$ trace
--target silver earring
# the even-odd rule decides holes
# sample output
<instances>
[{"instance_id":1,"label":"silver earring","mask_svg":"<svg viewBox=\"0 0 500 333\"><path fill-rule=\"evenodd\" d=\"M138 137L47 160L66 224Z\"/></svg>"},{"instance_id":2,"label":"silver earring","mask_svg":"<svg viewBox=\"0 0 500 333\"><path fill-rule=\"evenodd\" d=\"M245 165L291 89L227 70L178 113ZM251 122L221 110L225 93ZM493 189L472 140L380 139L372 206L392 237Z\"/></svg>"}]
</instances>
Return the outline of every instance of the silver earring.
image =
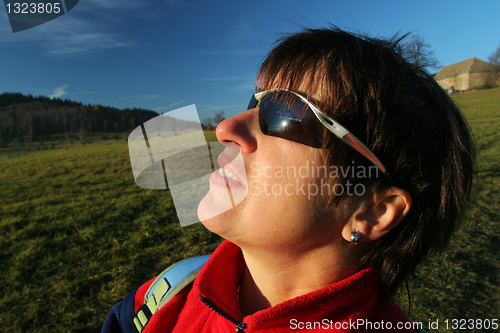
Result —
<instances>
[{"instance_id":1,"label":"silver earring","mask_svg":"<svg viewBox=\"0 0 500 333\"><path fill-rule=\"evenodd\" d=\"M355 230L351 232L351 245L355 246L358 245L360 238L360 234Z\"/></svg>"}]
</instances>

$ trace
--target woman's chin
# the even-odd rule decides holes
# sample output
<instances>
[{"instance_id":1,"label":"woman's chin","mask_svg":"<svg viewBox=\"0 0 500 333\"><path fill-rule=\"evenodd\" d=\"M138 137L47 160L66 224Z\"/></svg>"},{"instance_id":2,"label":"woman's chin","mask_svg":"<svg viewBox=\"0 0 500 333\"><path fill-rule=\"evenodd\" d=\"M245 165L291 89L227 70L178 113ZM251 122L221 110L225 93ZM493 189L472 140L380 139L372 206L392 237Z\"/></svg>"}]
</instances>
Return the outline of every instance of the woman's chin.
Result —
<instances>
[{"instance_id":1,"label":"woman's chin","mask_svg":"<svg viewBox=\"0 0 500 333\"><path fill-rule=\"evenodd\" d=\"M228 238L232 231L234 227L231 222L229 215L232 215L227 212L222 214L221 214L205 219L201 219L201 222L204 226L207 229L211 232L216 234L226 239Z\"/></svg>"},{"instance_id":2,"label":"woman's chin","mask_svg":"<svg viewBox=\"0 0 500 333\"><path fill-rule=\"evenodd\" d=\"M220 190L219 191L215 190L211 186L210 190L200 202L198 208L197 213L200 221L208 220L222 214L227 211L232 209L231 201L224 197L224 192ZM223 193L217 193L221 191Z\"/></svg>"},{"instance_id":3,"label":"woman's chin","mask_svg":"<svg viewBox=\"0 0 500 333\"><path fill-rule=\"evenodd\" d=\"M197 213L201 223L210 231L223 237L229 230L231 221L230 220L231 212L233 209L230 202L228 204L227 200L223 200L220 196L214 195L212 191L208 191L210 192L203 198L198 207Z\"/></svg>"}]
</instances>

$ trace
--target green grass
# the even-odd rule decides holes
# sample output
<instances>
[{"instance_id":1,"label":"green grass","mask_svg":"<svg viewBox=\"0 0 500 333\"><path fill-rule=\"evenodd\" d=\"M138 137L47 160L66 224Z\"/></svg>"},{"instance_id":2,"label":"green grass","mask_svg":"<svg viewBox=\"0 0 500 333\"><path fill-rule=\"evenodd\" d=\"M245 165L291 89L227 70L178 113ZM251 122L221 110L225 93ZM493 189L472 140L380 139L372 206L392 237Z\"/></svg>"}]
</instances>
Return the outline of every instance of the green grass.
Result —
<instances>
[{"instance_id":1,"label":"green grass","mask_svg":"<svg viewBox=\"0 0 500 333\"><path fill-rule=\"evenodd\" d=\"M169 192L142 189L135 185L131 169L126 142L110 140L86 145L75 145L69 148L32 152L28 155L0 161L1 218L0 223L0 312L0 332L98 332L112 304L120 300L130 291L164 269L168 265L185 257L212 252L221 241L219 237L209 233L199 224L180 229Z\"/></svg>"},{"instance_id":2,"label":"green grass","mask_svg":"<svg viewBox=\"0 0 500 333\"><path fill-rule=\"evenodd\" d=\"M0 155L13 155L22 152L28 155L0 160L0 288L0 332L99 332L110 307L136 287L181 258L210 252L222 241L219 237L209 233L199 223L180 229L169 192L146 190L135 186L125 140L96 141L91 144L43 144L48 148L36 150L38 143L1 150ZM424 322L457 318L487 319L498 318L500 313L499 260L500 238L499 214L500 150L500 88L453 95L470 121L479 150L479 166L476 202L463 226L445 252L419 266L416 276L409 281L412 304L409 319ZM405 311L409 307L405 288L395 298ZM206 132L207 141L216 141L214 132ZM452 332L441 328L436 332Z\"/></svg>"}]
</instances>

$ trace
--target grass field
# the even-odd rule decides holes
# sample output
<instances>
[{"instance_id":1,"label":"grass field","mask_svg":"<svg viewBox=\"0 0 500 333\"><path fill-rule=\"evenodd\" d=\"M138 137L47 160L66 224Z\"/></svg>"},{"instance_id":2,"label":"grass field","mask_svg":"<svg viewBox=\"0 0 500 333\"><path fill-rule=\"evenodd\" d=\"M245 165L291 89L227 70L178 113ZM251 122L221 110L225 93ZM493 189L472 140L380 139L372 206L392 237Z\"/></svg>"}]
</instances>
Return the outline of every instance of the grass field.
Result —
<instances>
[{"instance_id":1,"label":"grass field","mask_svg":"<svg viewBox=\"0 0 500 333\"><path fill-rule=\"evenodd\" d=\"M222 241L219 237L209 233L199 223L180 229L169 192L140 189L134 182L125 140L95 141L90 145L54 145L47 143L48 149L24 151L27 155L0 160L0 332L99 332L110 307L130 291L162 270L171 263L187 257L211 252ZM446 252L422 264L409 283L411 302L410 319L426 324L440 320L440 329L432 332L448 332L460 330L443 329L445 320L460 319L500 319L500 256L499 194L500 182L500 88L453 95L470 121L479 151L476 202L467 219ZM405 311L409 308L406 289L402 288L396 299ZM466 329L462 332L493 332L486 329ZM2 156L17 154L11 147ZM211 142L215 140L213 132L207 134Z\"/></svg>"}]
</instances>

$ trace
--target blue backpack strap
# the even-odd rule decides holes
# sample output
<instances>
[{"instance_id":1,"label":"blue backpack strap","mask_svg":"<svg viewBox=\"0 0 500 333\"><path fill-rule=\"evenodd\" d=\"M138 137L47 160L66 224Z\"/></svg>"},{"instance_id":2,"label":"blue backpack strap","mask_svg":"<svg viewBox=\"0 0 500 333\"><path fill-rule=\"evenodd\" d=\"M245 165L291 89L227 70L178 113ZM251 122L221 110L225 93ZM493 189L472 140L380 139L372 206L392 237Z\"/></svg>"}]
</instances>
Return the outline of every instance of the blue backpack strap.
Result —
<instances>
[{"instance_id":1,"label":"blue backpack strap","mask_svg":"<svg viewBox=\"0 0 500 333\"><path fill-rule=\"evenodd\" d=\"M121 301L114 306L109 313L104 324L102 328L101 333L137 333L137 329L133 322L135 317L134 308L134 300L137 289L128 295Z\"/></svg>"},{"instance_id":2,"label":"blue backpack strap","mask_svg":"<svg viewBox=\"0 0 500 333\"><path fill-rule=\"evenodd\" d=\"M145 295L144 304L138 310L133 321L138 331L142 332L147 323L154 314L166 304L185 287L195 279L199 272L210 256L206 255L187 259L181 261L173 264L166 269L153 281Z\"/></svg>"}]
</instances>

